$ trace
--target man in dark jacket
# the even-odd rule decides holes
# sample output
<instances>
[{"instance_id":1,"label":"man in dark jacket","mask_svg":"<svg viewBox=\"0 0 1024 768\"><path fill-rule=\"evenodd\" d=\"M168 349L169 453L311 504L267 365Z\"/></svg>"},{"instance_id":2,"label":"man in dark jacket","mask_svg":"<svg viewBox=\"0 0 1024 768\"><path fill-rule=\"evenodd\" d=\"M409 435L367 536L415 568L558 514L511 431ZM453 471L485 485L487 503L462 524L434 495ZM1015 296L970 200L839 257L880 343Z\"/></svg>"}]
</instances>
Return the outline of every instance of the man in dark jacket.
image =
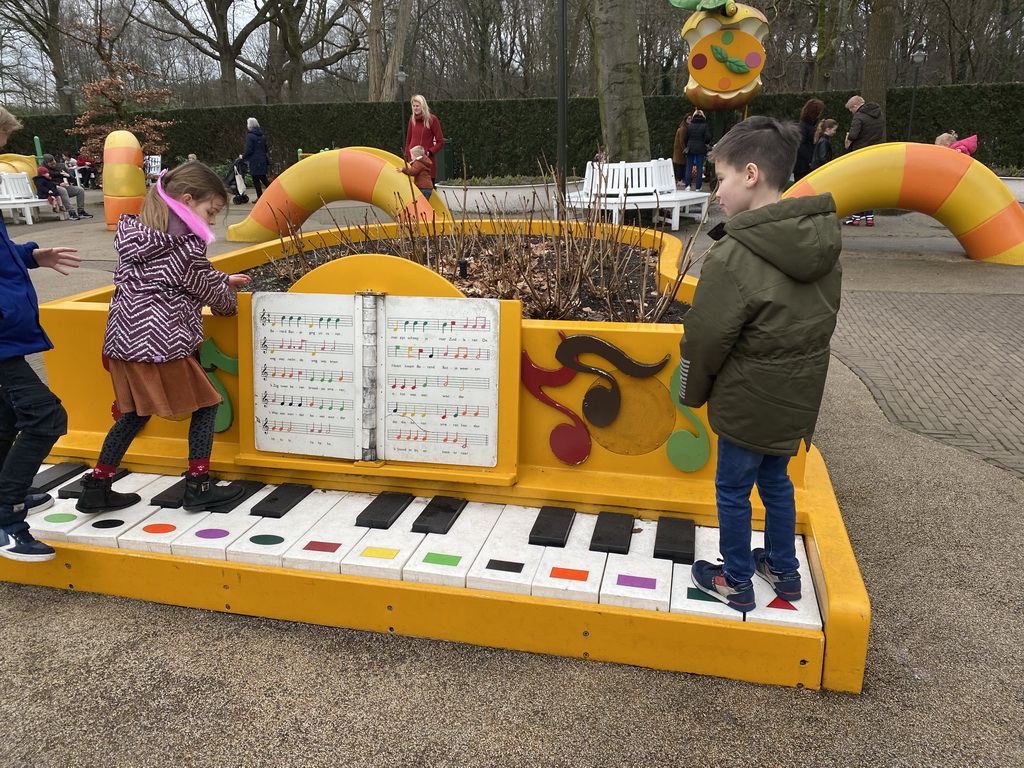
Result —
<instances>
[{"instance_id":1,"label":"man in dark jacket","mask_svg":"<svg viewBox=\"0 0 1024 768\"><path fill-rule=\"evenodd\" d=\"M74 249L62 247L42 249L34 242L18 245L12 242L0 217L0 395L0 556L23 562L45 561L56 557L51 547L34 539L26 522L27 515L45 509L54 503L48 493L28 494L29 489L37 471L55 443L67 430L67 415L59 400L40 379L26 359L26 355L52 349L52 345L39 323L38 300L27 269L46 266L66 275L65 267L78 267L80 260ZM20 121L0 106L0 149L5 145L10 133L22 127Z\"/></svg>"},{"instance_id":2,"label":"man in dark jacket","mask_svg":"<svg viewBox=\"0 0 1024 768\"><path fill-rule=\"evenodd\" d=\"M885 130L884 120L880 106L873 102L866 102L861 96L857 95L850 98L845 106L853 115L850 128L845 139L845 147L851 152L883 142ZM842 222L850 226L858 226L862 219L867 227L874 226L874 219L873 210L867 210L852 215Z\"/></svg>"},{"instance_id":3,"label":"man in dark jacket","mask_svg":"<svg viewBox=\"0 0 1024 768\"><path fill-rule=\"evenodd\" d=\"M707 403L709 424L717 436L716 495L722 565L700 560L692 565L691 578L697 587L743 613L756 607L751 578L756 574L770 584L778 596L790 602L801 597L801 580L795 545L796 516L793 486L786 471L791 456L811 440L823 394L841 291L841 237L831 194L779 200L796 158L799 135L796 126L758 115L738 124L725 135L711 154L719 181L717 196L730 219L708 233L716 242L704 262L680 345L680 403L693 409ZM751 549L751 491L755 481L765 509L765 548Z\"/></svg>"}]
</instances>

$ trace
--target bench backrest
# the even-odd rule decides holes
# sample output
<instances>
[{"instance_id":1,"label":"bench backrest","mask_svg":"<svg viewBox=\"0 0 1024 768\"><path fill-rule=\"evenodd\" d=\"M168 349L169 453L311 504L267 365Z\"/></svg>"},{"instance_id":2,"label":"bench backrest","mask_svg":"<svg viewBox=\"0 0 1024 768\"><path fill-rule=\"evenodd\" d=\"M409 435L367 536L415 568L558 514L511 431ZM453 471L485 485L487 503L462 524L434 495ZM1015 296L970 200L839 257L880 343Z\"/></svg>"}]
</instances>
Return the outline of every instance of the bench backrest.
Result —
<instances>
[{"instance_id":1,"label":"bench backrest","mask_svg":"<svg viewBox=\"0 0 1024 768\"><path fill-rule=\"evenodd\" d=\"M27 173L21 172L19 173L3 173L0 185L0 200L13 201L20 200L37 199L38 197L33 184L30 180Z\"/></svg>"},{"instance_id":2,"label":"bench backrest","mask_svg":"<svg viewBox=\"0 0 1024 768\"><path fill-rule=\"evenodd\" d=\"M625 197L636 195L645 195L666 194L675 191L674 172L671 159L656 159L652 161L608 163L590 162L587 167L582 192L587 195Z\"/></svg>"}]
</instances>

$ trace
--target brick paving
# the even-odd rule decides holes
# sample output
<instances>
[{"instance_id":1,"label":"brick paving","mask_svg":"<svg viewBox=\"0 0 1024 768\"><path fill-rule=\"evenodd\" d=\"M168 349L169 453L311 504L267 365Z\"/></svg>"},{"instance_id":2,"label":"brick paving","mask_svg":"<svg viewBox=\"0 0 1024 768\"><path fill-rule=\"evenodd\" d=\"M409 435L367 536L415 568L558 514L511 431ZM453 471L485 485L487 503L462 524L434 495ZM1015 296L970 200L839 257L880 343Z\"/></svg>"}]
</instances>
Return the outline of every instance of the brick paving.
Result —
<instances>
[{"instance_id":1,"label":"brick paving","mask_svg":"<svg viewBox=\"0 0 1024 768\"><path fill-rule=\"evenodd\" d=\"M1024 477L1024 296L1012 295L845 291L837 329L833 339L833 353L854 370L865 383L889 421L904 428L976 455L1020 477Z\"/></svg>"}]
</instances>

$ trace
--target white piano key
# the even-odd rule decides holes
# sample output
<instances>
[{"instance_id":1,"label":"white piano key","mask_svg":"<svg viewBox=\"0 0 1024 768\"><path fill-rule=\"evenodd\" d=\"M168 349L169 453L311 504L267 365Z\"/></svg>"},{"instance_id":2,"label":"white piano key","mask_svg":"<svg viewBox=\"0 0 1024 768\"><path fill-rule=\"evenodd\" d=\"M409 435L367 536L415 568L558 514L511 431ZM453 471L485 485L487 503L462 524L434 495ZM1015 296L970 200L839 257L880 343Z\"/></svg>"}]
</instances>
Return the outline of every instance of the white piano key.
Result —
<instances>
[{"instance_id":1,"label":"white piano key","mask_svg":"<svg viewBox=\"0 0 1024 768\"><path fill-rule=\"evenodd\" d=\"M402 571L402 579L406 581L457 587L465 587L467 574L491 532L503 508L500 504L469 502L446 534L431 533L426 535Z\"/></svg>"},{"instance_id":2,"label":"white piano key","mask_svg":"<svg viewBox=\"0 0 1024 768\"><path fill-rule=\"evenodd\" d=\"M657 520L639 520L634 521L634 529L628 554L609 553L600 590L600 603L636 609L669 612L671 603L671 589L673 573L673 564L670 560L653 558L657 525Z\"/></svg>"},{"instance_id":3,"label":"white piano key","mask_svg":"<svg viewBox=\"0 0 1024 768\"><path fill-rule=\"evenodd\" d=\"M171 554L171 545L174 540L201 521L208 517L211 513L206 511L190 512L180 508L158 508L154 510L153 514L118 537L118 546L123 549L158 553Z\"/></svg>"},{"instance_id":4,"label":"white piano key","mask_svg":"<svg viewBox=\"0 0 1024 768\"><path fill-rule=\"evenodd\" d=\"M822 623L813 582L808 565L804 541L802 536L796 536L797 556L800 562L799 571L801 578L801 599L792 603L783 600L777 596L771 586L763 579L756 575L752 579L754 587L757 607L746 614L746 621L751 622L797 627L822 631ZM764 534L760 531L754 531L752 537L752 548L764 547Z\"/></svg>"},{"instance_id":5,"label":"white piano key","mask_svg":"<svg viewBox=\"0 0 1024 768\"><path fill-rule=\"evenodd\" d=\"M79 512L75 509L76 499L72 498L64 499L58 497L58 487L49 493L54 499L54 505L50 508L29 516L27 521L34 536L53 541L68 541L69 533L103 513L93 513L87 514ZM122 493L138 493L157 477L167 477L143 473L129 473L113 483L113 489ZM150 497L144 496L138 504L125 509L126 511L138 506L149 508ZM78 483L80 475L63 485ZM181 478L171 477L172 483Z\"/></svg>"},{"instance_id":6,"label":"white piano key","mask_svg":"<svg viewBox=\"0 0 1024 768\"><path fill-rule=\"evenodd\" d=\"M698 589L693 583L691 577L691 566L687 564L673 564L671 612L682 613L739 621L743 621L743 614ZM695 560L704 560L714 563L720 563L718 528L698 526L695 531Z\"/></svg>"},{"instance_id":7,"label":"white piano key","mask_svg":"<svg viewBox=\"0 0 1024 768\"><path fill-rule=\"evenodd\" d=\"M339 571L344 574L400 580L403 568L427 534L412 532L410 527L429 502L428 498L416 497L388 529L368 529L366 533L341 561Z\"/></svg>"},{"instance_id":8,"label":"white piano key","mask_svg":"<svg viewBox=\"0 0 1024 768\"><path fill-rule=\"evenodd\" d=\"M558 598L598 604L602 577L606 569L607 553L590 551L589 547L597 521L597 514L576 513L565 547L545 547L532 586L533 596Z\"/></svg>"},{"instance_id":9,"label":"white piano key","mask_svg":"<svg viewBox=\"0 0 1024 768\"><path fill-rule=\"evenodd\" d=\"M375 498L375 494L353 492L346 495L323 517L295 541L282 557L282 565L286 567L323 572L338 573L341 561L370 529L355 525L355 521L360 512Z\"/></svg>"},{"instance_id":10,"label":"white piano key","mask_svg":"<svg viewBox=\"0 0 1024 768\"><path fill-rule=\"evenodd\" d=\"M278 486L267 485L230 512L213 512L183 532L171 542L171 552L176 555L217 560L226 560L226 548L264 518L250 514L252 506L271 494Z\"/></svg>"},{"instance_id":11,"label":"white piano key","mask_svg":"<svg viewBox=\"0 0 1024 768\"><path fill-rule=\"evenodd\" d=\"M480 553L471 567L467 577L467 588L490 590L526 595L531 594L531 586L545 547L529 544L529 535L540 509L507 504L502 511Z\"/></svg>"},{"instance_id":12,"label":"white piano key","mask_svg":"<svg viewBox=\"0 0 1024 768\"><path fill-rule=\"evenodd\" d=\"M149 481L141 487L132 488L132 492L138 493L143 498L139 503L121 510L88 515L88 520L67 533L68 542L119 548L118 537L149 518L158 508L151 504L152 497L180 481L181 477L134 473L123 479L134 476L140 484L144 478ZM117 490L127 492L127 488L123 486Z\"/></svg>"},{"instance_id":13,"label":"white piano key","mask_svg":"<svg viewBox=\"0 0 1024 768\"><path fill-rule=\"evenodd\" d=\"M284 553L302 536L347 495L343 492L335 491L315 490L280 518L260 517L259 522L226 549L226 560L281 567Z\"/></svg>"}]
</instances>

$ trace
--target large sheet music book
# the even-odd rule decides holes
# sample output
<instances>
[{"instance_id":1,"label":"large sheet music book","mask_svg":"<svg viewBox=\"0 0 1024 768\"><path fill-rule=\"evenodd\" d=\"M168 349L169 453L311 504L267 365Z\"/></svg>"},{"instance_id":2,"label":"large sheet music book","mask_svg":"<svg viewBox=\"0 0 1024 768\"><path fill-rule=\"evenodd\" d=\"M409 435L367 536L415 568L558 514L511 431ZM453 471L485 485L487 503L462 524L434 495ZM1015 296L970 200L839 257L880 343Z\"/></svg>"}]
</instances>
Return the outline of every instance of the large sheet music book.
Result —
<instances>
[{"instance_id":1,"label":"large sheet music book","mask_svg":"<svg viewBox=\"0 0 1024 768\"><path fill-rule=\"evenodd\" d=\"M487 299L388 296L370 292L352 295L271 293L253 295L253 352L255 439L257 450L371 461L403 461L490 467L497 464L499 301Z\"/></svg>"}]
</instances>

